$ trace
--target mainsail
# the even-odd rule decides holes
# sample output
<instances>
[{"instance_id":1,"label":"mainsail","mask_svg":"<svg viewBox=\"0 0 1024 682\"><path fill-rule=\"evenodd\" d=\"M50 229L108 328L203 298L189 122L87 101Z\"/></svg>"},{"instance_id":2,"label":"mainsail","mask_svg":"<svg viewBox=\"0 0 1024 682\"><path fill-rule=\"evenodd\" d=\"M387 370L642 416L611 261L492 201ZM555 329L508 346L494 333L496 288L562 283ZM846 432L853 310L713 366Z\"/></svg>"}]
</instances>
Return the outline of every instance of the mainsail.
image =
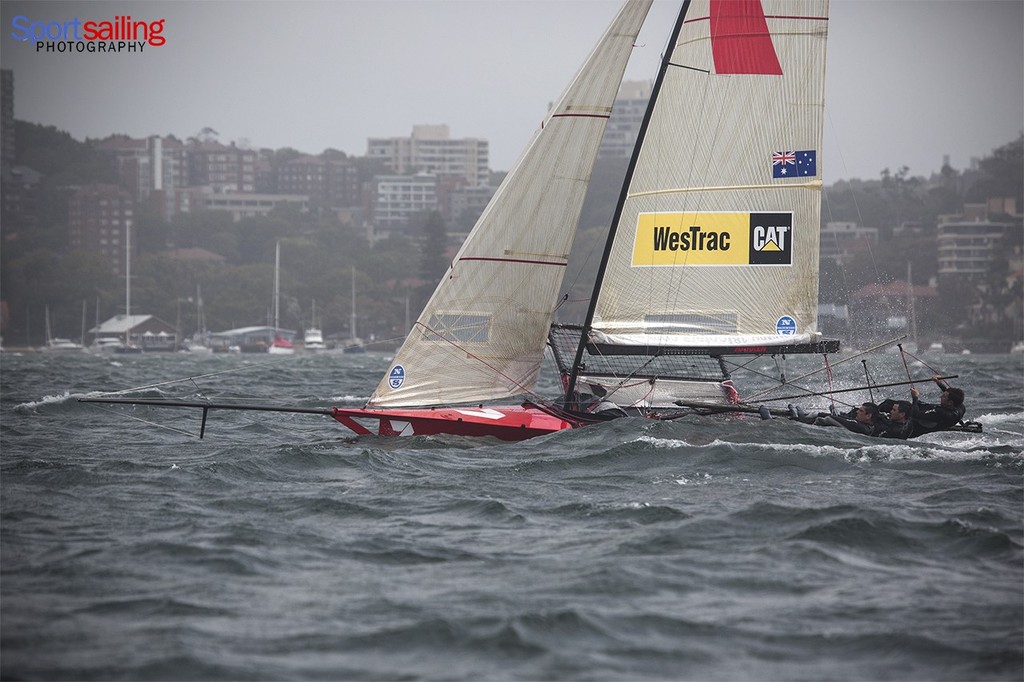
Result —
<instances>
[{"instance_id":1,"label":"mainsail","mask_svg":"<svg viewBox=\"0 0 1024 682\"><path fill-rule=\"evenodd\" d=\"M821 155L828 0L693 0L689 4L655 96L608 252L604 277L597 287L589 340L594 343L650 348L790 346L817 342L817 297L821 182L817 162Z\"/></svg>"},{"instance_id":2,"label":"mainsail","mask_svg":"<svg viewBox=\"0 0 1024 682\"><path fill-rule=\"evenodd\" d=\"M396 356L388 375L382 379L367 404L378 407L420 406L483 401L520 395L533 389L539 373L547 337L584 198L601 139L638 31L651 5L651 0L633 0L627 2L548 116L475 225Z\"/></svg>"},{"instance_id":3,"label":"mainsail","mask_svg":"<svg viewBox=\"0 0 1024 682\"><path fill-rule=\"evenodd\" d=\"M772 352L821 352L827 348L817 329L818 248L821 183L817 162L822 140L828 0L686 0L657 79L620 198L585 323L576 333L576 355L566 354L566 329L552 330L552 346L567 384L567 405L588 389L610 396L619 405L646 408L670 406L680 400L718 401L735 398L724 362L724 355Z\"/></svg>"}]
</instances>

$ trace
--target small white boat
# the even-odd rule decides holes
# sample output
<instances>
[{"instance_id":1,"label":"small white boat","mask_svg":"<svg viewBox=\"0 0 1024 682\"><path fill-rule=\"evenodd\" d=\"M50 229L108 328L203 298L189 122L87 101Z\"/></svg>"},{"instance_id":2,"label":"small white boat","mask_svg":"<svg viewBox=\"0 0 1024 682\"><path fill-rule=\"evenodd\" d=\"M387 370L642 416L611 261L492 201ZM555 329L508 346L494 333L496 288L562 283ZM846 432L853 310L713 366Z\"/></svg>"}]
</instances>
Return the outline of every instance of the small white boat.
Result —
<instances>
[{"instance_id":1,"label":"small white boat","mask_svg":"<svg viewBox=\"0 0 1024 682\"><path fill-rule=\"evenodd\" d=\"M276 245L275 256L273 309L275 337L273 341L267 350L269 354L290 355L295 353L295 349L291 341L283 338L279 332L279 297L280 281L279 277L280 263L280 241Z\"/></svg>"},{"instance_id":2,"label":"small white boat","mask_svg":"<svg viewBox=\"0 0 1024 682\"><path fill-rule=\"evenodd\" d=\"M314 327L305 329L303 346L306 351L317 352L325 350L326 348L321 329Z\"/></svg>"},{"instance_id":3,"label":"small white boat","mask_svg":"<svg viewBox=\"0 0 1024 682\"><path fill-rule=\"evenodd\" d=\"M84 352L84 347L80 344L74 342L65 338L55 337L48 340L47 345L41 348L42 352L53 353L76 352Z\"/></svg>"},{"instance_id":4,"label":"small white boat","mask_svg":"<svg viewBox=\"0 0 1024 682\"><path fill-rule=\"evenodd\" d=\"M46 353L80 353L85 351L85 347L66 338L51 336L50 316L48 307L45 308L45 316L46 344L40 350Z\"/></svg>"},{"instance_id":5,"label":"small white boat","mask_svg":"<svg viewBox=\"0 0 1024 682\"><path fill-rule=\"evenodd\" d=\"M315 300L312 303L311 326L307 328L304 333L303 347L305 351L317 352L326 350L326 345L323 338L322 330L317 323L316 317Z\"/></svg>"}]
</instances>

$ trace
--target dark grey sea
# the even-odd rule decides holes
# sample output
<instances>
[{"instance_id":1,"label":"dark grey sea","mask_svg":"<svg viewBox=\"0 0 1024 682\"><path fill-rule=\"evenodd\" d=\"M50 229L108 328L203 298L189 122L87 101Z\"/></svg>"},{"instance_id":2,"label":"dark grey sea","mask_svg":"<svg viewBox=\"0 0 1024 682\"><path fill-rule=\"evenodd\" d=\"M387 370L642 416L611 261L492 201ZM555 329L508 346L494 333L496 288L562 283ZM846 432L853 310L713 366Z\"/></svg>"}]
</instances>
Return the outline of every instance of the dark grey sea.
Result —
<instances>
[{"instance_id":1,"label":"dark grey sea","mask_svg":"<svg viewBox=\"0 0 1024 682\"><path fill-rule=\"evenodd\" d=\"M968 392L969 417L984 423L983 434L942 433L907 442L883 441L781 419L693 416L670 422L625 419L518 443L448 437L391 439L353 436L327 417L215 411L202 441L196 411L144 408L110 410L77 402L77 397L189 377L192 381L149 389L154 393L303 406L361 405L389 365L386 355L295 356L270 365L267 357L166 355L53 357L5 353L0 361L0 677L6 680L507 680L1021 680L1024 675L1024 371L1021 356L934 356L914 377L941 371ZM898 356L886 356L872 368L876 382L906 378ZM864 383L859 361L837 368L836 386ZM808 398L805 407L826 407L825 398Z\"/></svg>"}]
</instances>

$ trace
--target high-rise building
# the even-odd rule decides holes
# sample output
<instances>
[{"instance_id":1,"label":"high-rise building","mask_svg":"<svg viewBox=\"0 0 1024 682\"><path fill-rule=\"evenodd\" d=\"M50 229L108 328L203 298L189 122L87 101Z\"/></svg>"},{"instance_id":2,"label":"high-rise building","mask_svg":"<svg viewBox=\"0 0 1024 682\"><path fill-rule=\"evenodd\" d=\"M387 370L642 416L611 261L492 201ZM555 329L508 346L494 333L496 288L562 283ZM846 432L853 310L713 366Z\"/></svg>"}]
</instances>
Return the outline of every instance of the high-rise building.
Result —
<instances>
[{"instance_id":1,"label":"high-rise building","mask_svg":"<svg viewBox=\"0 0 1024 682\"><path fill-rule=\"evenodd\" d=\"M162 137L154 136L142 139L134 139L118 134L96 142L94 148L114 159L122 186L129 190L139 204L149 203L165 221L177 213L188 210L188 199L184 190L190 184L188 175L189 167L185 144L173 136Z\"/></svg>"},{"instance_id":2,"label":"high-rise building","mask_svg":"<svg viewBox=\"0 0 1024 682\"><path fill-rule=\"evenodd\" d=\"M940 215L938 226L938 256L940 276L982 276L987 273L991 264L1004 246L1004 239L1013 231L1020 235L1019 215L1016 222L991 220L989 204L966 204L962 215ZM1011 199L1008 206L1000 206L1000 215L1013 216L1016 210Z\"/></svg>"},{"instance_id":3,"label":"high-rise building","mask_svg":"<svg viewBox=\"0 0 1024 682\"><path fill-rule=\"evenodd\" d=\"M415 175L376 176L374 183L376 191L372 208L373 219L377 226L386 230L406 226L414 216L439 209L438 196L438 179L433 175L423 173Z\"/></svg>"},{"instance_id":4,"label":"high-rise building","mask_svg":"<svg viewBox=\"0 0 1024 682\"><path fill-rule=\"evenodd\" d=\"M186 146L189 168L189 186L208 186L216 193L230 192L239 193L255 193L257 155L255 151L238 148L234 144L226 145L211 141L193 141Z\"/></svg>"},{"instance_id":5,"label":"high-rise building","mask_svg":"<svg viewBox=\"0 0 1024 682\"><path fill-rule=\"evenodd\" d=\"M134 202L131 194L120 186L108 184L95 184L79 187L69 200L69 241L72 248L99 252L110 260L113 272L118 275L124 275L126 263L127 233L134 223Z\"/></svg>"},{"instance_id":6,"label":"high-rise building","mask_svg":"<svg viewBox=\"0 0 1024 682\"><path fill-rule=\"evenodd\" d=\"M391 138L368 138L367 157L382 161L388 169L397 174L429 173L435 175L456 176L464 178L470 187L486 187L489 182L489 143L485 140L474 138L451 139L448 125L415 125L411 137Z\"/></svg>"},{"instance_id":7,"label":"high-rise building","mask_svg":"<svg viewBox=\"0 0 1024 682\"><path fill-rule=\"evenodd\" d=\"M358 169L353 162L347 159L333 159L307 155L282 164L277 168L275 185L279 194L308 195L311 208L318 209L355 207L361 203L360 186Z\"/></svg>"}]
</instances>

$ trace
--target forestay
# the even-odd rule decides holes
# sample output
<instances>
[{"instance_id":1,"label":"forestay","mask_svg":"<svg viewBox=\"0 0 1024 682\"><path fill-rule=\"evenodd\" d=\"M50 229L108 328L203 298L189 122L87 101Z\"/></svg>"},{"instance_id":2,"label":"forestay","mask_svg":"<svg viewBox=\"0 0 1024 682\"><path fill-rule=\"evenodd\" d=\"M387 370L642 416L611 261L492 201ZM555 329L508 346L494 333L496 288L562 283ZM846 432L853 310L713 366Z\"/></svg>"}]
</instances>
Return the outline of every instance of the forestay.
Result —
<instances>
[{"instance_id":1,"label":"forestay","mask_svg":"<svg viewBox=\"0 0 1024 682\"><path fill-rule=\"evenodd\" d=\"M628 1L549 114L463 244L396 357L390 372L372 394L367 406L388 407L419 406L481 401L515 396L531 390L537 381L547 336L582 204L603 132L636 37L652 0Z\"/></svg>"},{"instance_id":2,"label":"forestay","mask_svg":"<svg viewBox=\"0 0 1024 682\"><path fill-rule=\"evenodd\" d=\"M818 342L817 309L821 154L827 14L827 0L694 0L688 8L653 107L610 248L590 327L590 343L652 348L691 347L786 347Z\"/></svg>"}]
</instances>

